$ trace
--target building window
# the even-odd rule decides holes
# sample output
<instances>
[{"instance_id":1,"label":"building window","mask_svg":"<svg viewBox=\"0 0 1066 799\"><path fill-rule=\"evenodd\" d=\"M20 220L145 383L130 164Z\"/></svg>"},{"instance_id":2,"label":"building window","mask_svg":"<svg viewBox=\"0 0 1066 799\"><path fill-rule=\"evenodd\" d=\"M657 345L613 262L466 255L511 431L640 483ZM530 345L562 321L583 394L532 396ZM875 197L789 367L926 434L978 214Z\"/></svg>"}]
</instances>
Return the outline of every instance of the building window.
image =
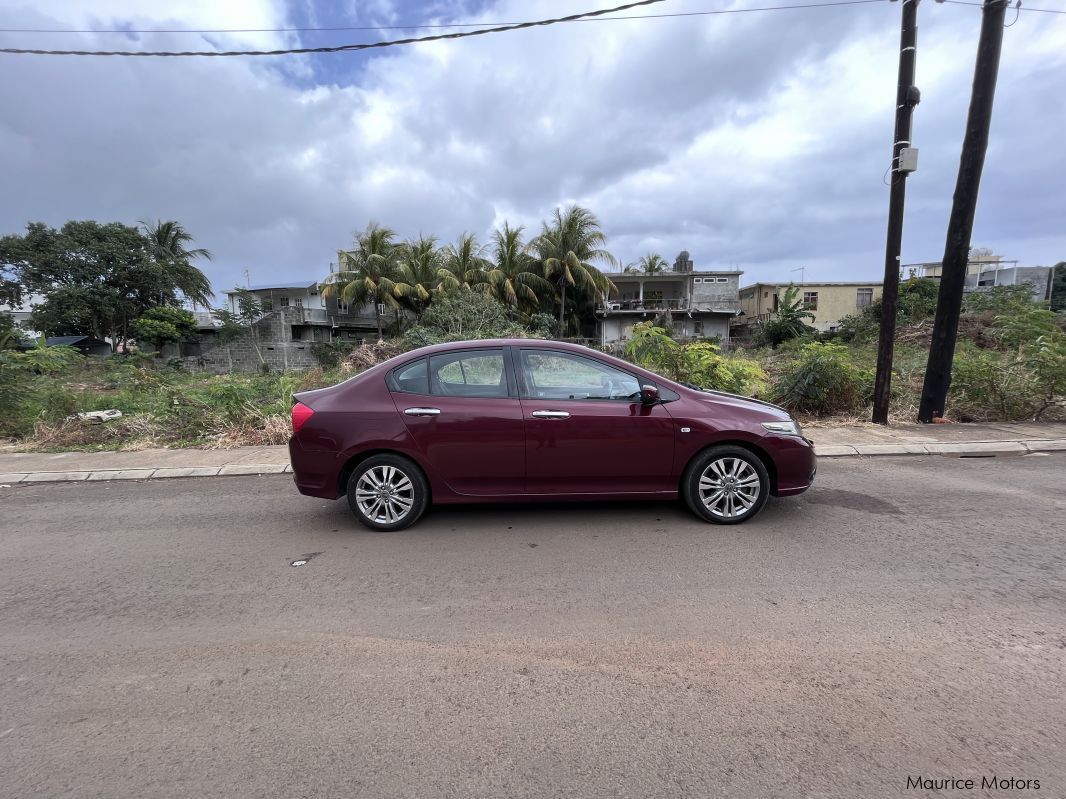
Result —
<instances>
[{"instance_id":1,"label":"building window","mask_svg":"<svg viewBox=\"0 0 1066 799\"><path fill-rule=\"evenodd\" d=\"M288 296L281 296L277 298L277 306L281 308L289 307L290 302Z\"/></svg>"},{"instance_id":2,"label":"building window","mask_svg":"<svg viewBox=\"0 0 1066 799\"><path fill-rule=\"evenodd\" d=\"M337 309L338 313L343 314L349 313L350 306L348 302L343 299L338 298L337 303Z\"/></svg>"},{"instance_id":3,"label":"building window","mask_svg":"<svg viewBox=\"0 0 1066 799\"><path fill-rule=\"evenodd\" d=\"M868 307L872 304L873 298L873 288L859 288L857 291L856 304L857 308L863 308Z\"/></svg>"},{"instance_id":4,"label":"building window","mask_svg":"<svg viewBox=\"0 0 1066 799\"><path fill-rule=\"evenodd\" d=\"M814 291L805 291L803 294L803 305L808 310L817 310L818 304L818 292Z\"/></svg>"},{"instance_id":5,"label":"building window","mask_svg":"<svg viewBox=\"0 0 1066 799\"><path fill-rule=\"evenodd\" d=\"M303 299L301 298L297 298L294 300L295 306L295 307L299 308L303 308Z\"/></svg>"},{"instance_id":6,"label":"building window","mask_svg":"<svg viewBox=\"0 0 1066 799\"><path fill-rule=\"evenodd\" d=\"M769 296L769 292L764 290L763 297L766 298Z\"/></svg>"},{"instance_id":7,"label":"building window","mask_svg":"<svg viewBox=\"0 0 1066 799\"><path fill-rule=\"evenodd\" d=\"M702 336L704 329L704 324L702 320L694 320L694 336Z\"/></svg>"},{"instance_id":8,"label":"building window","mask_svg":"<svg viewBox=\"0 0 1066 799\"><path fill-rule=\"evenodd\" d=\"M728 278L726 277L717 277L716 280L717 283L726 283L728 282Z\"/></svg>"},{"instance_id":9,"label":"building window","mask_svg":"<svg viewBox=\"0 0 1066 799\"><path fill-rule=\"evenodd\" d=\"M697 284L702 284L703 282L703 278L696 277L695 279L694 277L694 283Z\"/></svg>"}]
</instances>

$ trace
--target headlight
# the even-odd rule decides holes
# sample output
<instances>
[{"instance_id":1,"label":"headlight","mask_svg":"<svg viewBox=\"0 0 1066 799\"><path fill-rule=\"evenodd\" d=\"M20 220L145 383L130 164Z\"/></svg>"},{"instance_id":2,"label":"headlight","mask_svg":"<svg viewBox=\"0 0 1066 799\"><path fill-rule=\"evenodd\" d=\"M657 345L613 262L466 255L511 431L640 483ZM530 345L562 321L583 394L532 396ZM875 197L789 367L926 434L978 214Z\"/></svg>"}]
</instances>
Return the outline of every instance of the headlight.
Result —
<instances>
[{"instance_id":1,"label":"headlight","mask_svg":"<svg viewBox=\"0 0 1066 799\"><path fill-rule=\"evenodd\" d=\"M802 431L798 423L793 420L786 421L764 422L761 425L770 432L787 435L793 435L802 437Z\"/></svg>"}]
</instances>

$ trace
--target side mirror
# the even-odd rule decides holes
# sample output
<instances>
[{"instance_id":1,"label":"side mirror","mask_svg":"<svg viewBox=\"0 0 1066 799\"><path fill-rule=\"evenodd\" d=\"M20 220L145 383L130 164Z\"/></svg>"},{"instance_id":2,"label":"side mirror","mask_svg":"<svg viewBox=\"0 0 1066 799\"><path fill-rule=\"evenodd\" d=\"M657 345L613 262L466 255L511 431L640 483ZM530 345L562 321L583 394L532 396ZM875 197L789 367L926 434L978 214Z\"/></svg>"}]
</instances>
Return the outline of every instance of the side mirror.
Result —
<instances>
[{"instance_id":1,"label":"side mirror","mask_svg":"<svg viewBox=\"0 0 1066 799\"><path fill-rule=\"evenodd\" d=\"M652 405L658 403L660 400L660 393L657 387L649 384L646 384L641 387L641 401L643 405Z\"/></svg>"}]
</instances>

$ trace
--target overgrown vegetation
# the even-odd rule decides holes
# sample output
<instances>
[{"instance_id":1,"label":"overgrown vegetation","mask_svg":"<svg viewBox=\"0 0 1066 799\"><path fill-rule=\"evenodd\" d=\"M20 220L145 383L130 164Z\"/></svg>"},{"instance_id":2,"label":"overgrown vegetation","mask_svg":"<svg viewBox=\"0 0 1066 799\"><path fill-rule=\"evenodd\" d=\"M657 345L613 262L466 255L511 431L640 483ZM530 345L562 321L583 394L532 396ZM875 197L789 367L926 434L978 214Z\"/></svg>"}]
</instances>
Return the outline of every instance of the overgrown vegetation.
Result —
<instances>
[{"instance_id":1,"label":"overgrown vegetation","mask_svg":"<svg viewBox=\"0 0 1066 799\"><path fill-rule=\"evenodd\" d=\"M741 355L724 355L716 344L705 342L680 343L673 340L666 330L651 323L641 323L634 326L632 336L626 347L626 355L636 363L674 380L701 388L718 390L751 396L763 393L767 386L767 374L754 359Z\"/></svg>"}]
</instances>

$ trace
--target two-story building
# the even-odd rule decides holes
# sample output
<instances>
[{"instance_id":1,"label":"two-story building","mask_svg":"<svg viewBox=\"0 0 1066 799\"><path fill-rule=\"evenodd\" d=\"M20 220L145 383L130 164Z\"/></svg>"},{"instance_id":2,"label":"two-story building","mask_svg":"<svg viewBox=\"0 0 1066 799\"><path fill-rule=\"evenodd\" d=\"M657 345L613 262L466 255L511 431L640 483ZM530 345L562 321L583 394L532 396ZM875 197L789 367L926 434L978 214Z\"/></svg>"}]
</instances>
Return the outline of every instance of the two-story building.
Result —
<instances>
[{"instance_id":1,"label":"two-story building","mask_svg":"<svg viewBox=\"0 0 1066 799\"><path fill-rule=\"evenodd\" d=\"M675 261L673 270L652 274L630 273L612 273L607 275L617 288L609 297L605 297L595 311L601 345L625 343L636 323L657 321L668 326L674 338L716 338L725 346L729 341L730 321L739 311L738 294L741 271L696 271L687 251L682 251Z\"/></svg>"},{"instance_id":2,"label":"two-story building","mask_svg":"<svg viewBox=\"0 0 1066 799\"><path fill-rule=\"evenodd\" d=\"M344 341L354 344L377 340L377 308L372 305L354 306L335 296L327 298L322 295L318 282L301 279L249 286L245 289L256 296L262 307L262 315L254 322L254 331L236 341L221 344L217 338L218 324L209 312L194 310L199 335L196 347L182 347L182 354L195 358L197 367L223 372L235 369L256 369L264 365L279 370L309 368L317 365L312 348L313 343ZM226 306L234 313L239 312L238 289L226 291Z\"/></svg>"},{"instance_id":3,"label":"two-story building","mask_svg":"<svg viewBox=\"0 0 1066 799\"><path fill-rule=\"evenodd\" d=\"M346 302L337 295L327 298L321 293L318 281L296 280L251 286L246 289L258 298L266 315L272 312L283 318L288 330L285 339L292 341L326 341L343 340L359 343L372 336L376 340L377 320L375 307L369 304L356 306ZM226 292L228 305L231 311L237 312L237 289Z\"/></svg>"},{"instance_id":4,"label":"two-story building","mask_svg":"<svg viewBox=\"0 0 1066 799\"><path fill-rule=\"evenodd\" d=\"M805 282L801 283L757 283L741 288L739 294L741 314L733 322L734 333L744 338L753 335L756 325L774 318L786 289L794 285L798 290L797 297L814 316L814 320L808 320L808 324L822 332L834 330L844 316L857 313L880 298L882 293L882 284L878 282Z\"/></svg>"}]
</instances>

